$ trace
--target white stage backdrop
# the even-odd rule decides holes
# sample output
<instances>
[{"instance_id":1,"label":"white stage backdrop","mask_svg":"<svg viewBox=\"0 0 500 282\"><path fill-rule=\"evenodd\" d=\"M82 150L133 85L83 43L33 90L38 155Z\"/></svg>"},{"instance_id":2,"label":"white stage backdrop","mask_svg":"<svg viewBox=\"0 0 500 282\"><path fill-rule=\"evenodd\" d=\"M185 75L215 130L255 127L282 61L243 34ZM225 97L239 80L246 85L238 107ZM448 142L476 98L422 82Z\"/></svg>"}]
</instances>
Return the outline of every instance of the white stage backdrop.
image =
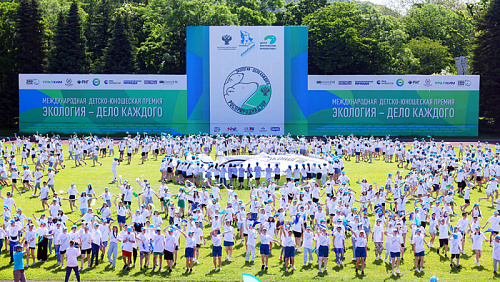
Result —
<instances>
[{"instance_id":1,"label":"white stage backdrop","mask_svg":"<svg viewBox=\"0 0 500 282\"><path fill-rule=\"evenodd\" d=\"M274 128L273 134L284 134L284 27L246 27L223 26L209 28L210 91L210 115L211 133L215 134L220 133L246 134L264 126Z\"/></svg>"}]
</instances>

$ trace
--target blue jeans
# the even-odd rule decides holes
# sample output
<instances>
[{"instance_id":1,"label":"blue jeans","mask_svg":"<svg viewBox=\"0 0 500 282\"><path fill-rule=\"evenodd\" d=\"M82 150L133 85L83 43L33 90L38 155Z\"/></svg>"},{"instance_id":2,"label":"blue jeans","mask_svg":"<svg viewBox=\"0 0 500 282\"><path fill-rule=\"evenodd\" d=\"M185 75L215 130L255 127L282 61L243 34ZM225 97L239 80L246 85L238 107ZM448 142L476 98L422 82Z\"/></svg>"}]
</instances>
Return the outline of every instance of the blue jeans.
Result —
<instances>
[{"instance_id":1,"label":"blue jeans","mask_svg":"<svg viewBox=\"0 0 500 282\"><path fill-rule=\"evenodd\" d=\"M72 270L75 272L75 276L76 276L78 282L80 282L80 275L79 271L78 266L74 267L67 267L66 269L65 282L68 282L69 280L70 275Z\"/></svg>"},{"instance_id":2,"label":"blue jeans","mask_svg":"<svg viewBox=\"0 0 500 282\"><path fill-rule=\"evenodd\" d=\"M220 184L224 183L224 185L228 185L226 183L226 177L224 176L225 177L220 176L219 180Z\"/></svg>"},{"instance_id":3,"label":"blue jeans","mask_svg":"<svg viewBox=\"0 0 500 282\"><path fill-rule=\"evenodd\" d=\"M59 251L60 245L56 245L54 246L55 248L55 252L58 264L59 263L61 263L61 255Z\"/></svg>"},{"instance_id":4,"label":"blue jeans","mask_svg":"<svg viewBox=\"0 0 500 282\"><path fill-rule=\"evenodd\" d=\"M15 261L13 260L14 246L16 246L18 243L18 241L12 242L13 241L9 241L9 245L10 257L10 262L12 263Z\"/></svg>"},{"instance_id":5,"label":"blue jeans","mask_svg":"<svg viewBox=\"0 0 500 282\"><path fill-rule=\"evenodd\" d=\"M336 255L336 263L339 264L342 259L342 258L344 254L344 249L342 248L335 248L334 251Z\"/></svg>"},{"instance_id":6,"label":"blue jeans","mask_svg":"<svg viewBox=\"0 0 500 282\"><path fill-rule=\"evenodd\" d=\"M312 261L313 260L312 249L310 248L305 248L304 246L304 254L303 256L304 264L307 264L307 259L309 254L309 261Z\"/></svg>"},{"instance_id":7,"label":"blue jeans","mask_svg":"<svg viewBox=\"0 0 500 282\"><path fill-rule=\"evenodd\" d=\"M53 239L52 238L48 239L48 241L49 253L52 254L52 249L53 251L52 245Z\"/></svg>"},{"instance_id":8,"label":"blue jeans","mask_svg":"<svg viewBox=\"0 0 500 282\"><path fill-rule=\"evenodd\" d=\"M116 265L117 256L118 252L118 244L115 242L111 242L108 249L107 256L108 260L112 263L113 267L113 269ZM113 258L111 261L111 256L113 256Z\"/></svg>"},{"instance_id":9,"label":"blue jeans","mask_svg":"<svg viewBox=\"0 0 500 282\"><path fill-rule=\"evenodd\" d=\"M353 255L353 260L355 257L355 251L354 251L356 248L354 237L354 236L350 239L352 239Z\"/></svg>"}]
</instances>

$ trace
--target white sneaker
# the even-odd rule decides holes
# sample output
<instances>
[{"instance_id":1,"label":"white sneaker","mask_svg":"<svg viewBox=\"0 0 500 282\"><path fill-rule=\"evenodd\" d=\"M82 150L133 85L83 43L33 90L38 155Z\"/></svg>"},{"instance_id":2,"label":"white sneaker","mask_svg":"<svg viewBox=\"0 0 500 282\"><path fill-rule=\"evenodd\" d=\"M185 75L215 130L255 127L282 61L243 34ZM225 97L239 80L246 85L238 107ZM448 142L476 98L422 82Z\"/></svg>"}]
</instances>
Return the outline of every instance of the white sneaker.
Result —
<instances>
[{"instance_id":1,"label":"white sneaker","mask_svg":"<svg viewBox=\"0 0 500 282\"><path fill-rule=\"evenodd\" d=\"M418 271L422 272L423 270L423 268L419 268L421 269Z\"/></svg>"},{"instance_id":2,"label":"white sneaker","mask_svg":"<svg viewBox=\"0 0 500 282\"><path fill-rule=\"evenodd\" d=\"M286 267L285 272L288 272L288 268L287 269Z\"/></svg>"},{"instance_id":3,"label":"white sneaker","mask_svg":"<svg viewBox=\"0 0 500 282\"><path fill-rule=\"evenodd\" d=\"M292 266L292 269L295 270L296 270L295 266Z\"/></svg>"},{"instance_id":4,"label":"white sneaker","mask_svg":"<svg viewBox=\"0 0 500 282\"><path fill-rule=\"evenodd\" d=\"M395 275L395 273L393 269L392 274L394 277Z\"/></svg>"},{"instance_id":5,"label":"white sneaker","mask_svg":"<svg viewBox=\"0 0 500 282\"><path fill-rule=\"evenodd\" d=\"M398 268L396 271L397 274L400 274L400 270Z\"/></svg>"}]
</instances>

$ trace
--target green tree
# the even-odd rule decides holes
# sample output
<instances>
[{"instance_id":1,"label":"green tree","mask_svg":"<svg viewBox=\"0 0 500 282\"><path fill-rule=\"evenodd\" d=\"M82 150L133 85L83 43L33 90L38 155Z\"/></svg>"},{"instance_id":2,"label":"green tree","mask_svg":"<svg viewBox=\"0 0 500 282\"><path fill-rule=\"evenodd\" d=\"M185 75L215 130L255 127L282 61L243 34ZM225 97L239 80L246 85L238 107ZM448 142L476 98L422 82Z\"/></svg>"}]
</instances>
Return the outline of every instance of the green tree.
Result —
<instances>
[{"instance_id":1,"label":"green tree","mask_svg":"<svg viewBox=\"0 0 500 282\"><path fill-rule=\"evenodd\" d=\"M88 61L86 57L85 44L85 40L82 33L82 27L78 10L78 4L73 1L66 16L60 13L54 38L54 45L49 60L48 71L51 73L73 73L78 74L87 73L89 68Z\"/></svg>"},{"instance_id":2,"label":"green tree","mask_svg":"<svg viewBox=\"0 0 500 282\"><path fill-rule=\"evenodd\" d=\"M16 30L16 26L15 22L16 18L16 13L19 5L17 3L9 2L2 2L0 5L0 42L3 42L0 45L0 119L4 127L12 127L16 121L15 117L18 115L18 88L17 90L18 80L16 70L16 63L14 53L16 41Z\"/></svg>"},{"instance_id":3,"label":"green tree","mask_svg":"<svg viewBox=\"0 0 500 282\"><path fill-rule=\"evenodd\" d=\"M468 56L470 49L470 41L473 36L473 26L471 22L452 10L435 5L428 4L424 5L414 5L403 20L405 29L411 38L426 37L435 40L439 40L443 45L448 47L450 53L452 57L463 56Z\"/></svg>"},{"instance_id":4,"label":"green tree","mask_svg":"<svg viewBox=\"0 0 500 282\"><path fill-rule=\"evenodd\" d=\"M47 69L48 73L60 73L59 70L63 68L64 61L64 57L66 57L65 50L67 42L66 43L67 26L65 20L64 12L60 12L58 18L57 24L56 24L52 41L53 41L53 47L49 55L49 63Z\"/></svg>"},{"instance_id":5,"label":"green tree","mask_svg":"<svg viewBox=\"0 0 500 282\"><path fill-rule=\"evenodd\" d=\"M227 5L230 7L232 13L238 15L239 25L248 26L262 26L269 25L273 24L276 20L275 11L282 8L284 4L283 0L226 0Z\"/></svg>"},{"instance_id":6,"label":"green tree","mask_svg":"<svg viewBox=\"0 0 500 282\"><path fill-rule=\"evenodd\" d=\"M137 53L142 60L141 70L147 73L186 74L186 26L213 26L238 25L237 16L232 13L224 1L218 0L153 0L148 3L146 16L149 20L144 28L149 30L149 35L145 42L142 43Z\"/></svg>"},{"instance_id":7,"label":"green tree","mask_svg":"<svg viewBox=\"0 0 500 282\"><path fill-rule=\"evenodd\" d=\"M285 5L285 9L276 13L277 20L275 25L282 26L297 26L301 25L304 18L308 15L314 12L318 9L326 6L327 2L326 0L302 0L298 2L293 1L289 2Z\"/></svg>"},{"instance_id":8,"label":"green tree","mask_svg":"<svg viewBox=\"0 0 500 282\"><path fill-rule=\"evenodd\" d=\"M20 0L16 18L16 48L15 53L18 73L43 73L46 55L46 40L44 30L43 20L39 9L37 0Z\"/></svg>"},{"instance_id":9,"label":"green tree","mask_svg":"<svg viewBox=\"0 0 500 282\"><path fill-rule=\"evenodd\" d=\"M43 19L45 29L45 33L47 40L47 48L48 50L52 49L52 46L54 34L58 22L59 14L62 12L67 12L70 6L71 2L70 0L37 0L39 4L41 15Z\"/></svg>"},{"instance_id":10,"label":"green tree","mask_svg":"<svg viewBox=\"0 0 500 282\"><path fill-rule=\"evenodd\" d=\"M472 66L471 66L474 73L481 75L480 115L486 117L493 118L495 123L496 130L498 130L498 121L500 121L500 110L497 108L500 103L500 97L497 90L500 89L500 4L500 0L491 0L484 12L478 19L477 26L477 36L474 42Z\"/></svg>"},{"instance_id":11,"label":"green tree","mask_svg":"<svg viewBox=\"0 0 500 282\"><path fill-rule=\"evenodd\" d=\"M304 21L304 25L309 26L309 74L373 74L386 73L390 65L390 51L389 44L379 40L379 31L371 30L372 26L368 20L363 16L359 7L354 4L346 3L334 2L322 8L307 16Z\"/></svg>"},{"instance_id":12,"label":"green tree","mask_svg":"<svg viewBox=\"0 0 500 282\"><path fill-rule=\"evenodd\" d=\"M127 23L119 13L115 20L110 40L104 54L104 65L103 72L111 74L115 73L120 74L127 74L134 73L135 69L134 58L132 52L132 48L127 29Z\"/></svg>"},{"instance_id":13,"label":"green tree","mask_svg":"<svg viewBox=\"0 0 500 282\"><path fill-rule=\"evenodd\" d=\"M424 37L416 38L409 41L406 48L410 49L414 56L419 59L420 64L419 68L415 70L415 74L429 75L432 74L438 74L445 69L453 66L453 59L448 51L448 47L441 44L439 41Z\"/></svg>"},{"instance_id":14,"label":"green tree","mask_svg":"<svg viewBox=\"0 0 500 282\"><path fill-rule=\"evenodd\" d=\"M87 40L87 49L90 61L90 70L94 73L103 73L103 59L104 51L109 42L111 34L110 27L111 29L111 22L112 6L108 0L89 0L87 10L88 15L86 20L84 33Z\"/></svg>"}]
</instances>

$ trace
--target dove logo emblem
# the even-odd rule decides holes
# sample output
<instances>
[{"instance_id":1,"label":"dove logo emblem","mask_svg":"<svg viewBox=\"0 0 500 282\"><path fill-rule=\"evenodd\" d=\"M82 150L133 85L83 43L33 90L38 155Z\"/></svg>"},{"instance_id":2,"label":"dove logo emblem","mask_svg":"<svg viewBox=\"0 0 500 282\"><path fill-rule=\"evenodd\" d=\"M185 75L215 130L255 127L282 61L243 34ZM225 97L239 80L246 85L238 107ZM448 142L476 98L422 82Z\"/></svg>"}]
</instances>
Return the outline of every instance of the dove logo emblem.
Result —
<instances>
[{"instance_id":1,"label":"dove logo emblem","mask_svg":"<svg viewBox=\"0 0 500 282\"><path fill-rule=\"evenodd\" d=\"M235 112L242 115L254 115L264 110L269 103L272 92L271 84L268 77L259 69L252 67L241 67L231 72L225 80L223 90L223 94L226 104Z\"/></svg>"}]
</instances>

